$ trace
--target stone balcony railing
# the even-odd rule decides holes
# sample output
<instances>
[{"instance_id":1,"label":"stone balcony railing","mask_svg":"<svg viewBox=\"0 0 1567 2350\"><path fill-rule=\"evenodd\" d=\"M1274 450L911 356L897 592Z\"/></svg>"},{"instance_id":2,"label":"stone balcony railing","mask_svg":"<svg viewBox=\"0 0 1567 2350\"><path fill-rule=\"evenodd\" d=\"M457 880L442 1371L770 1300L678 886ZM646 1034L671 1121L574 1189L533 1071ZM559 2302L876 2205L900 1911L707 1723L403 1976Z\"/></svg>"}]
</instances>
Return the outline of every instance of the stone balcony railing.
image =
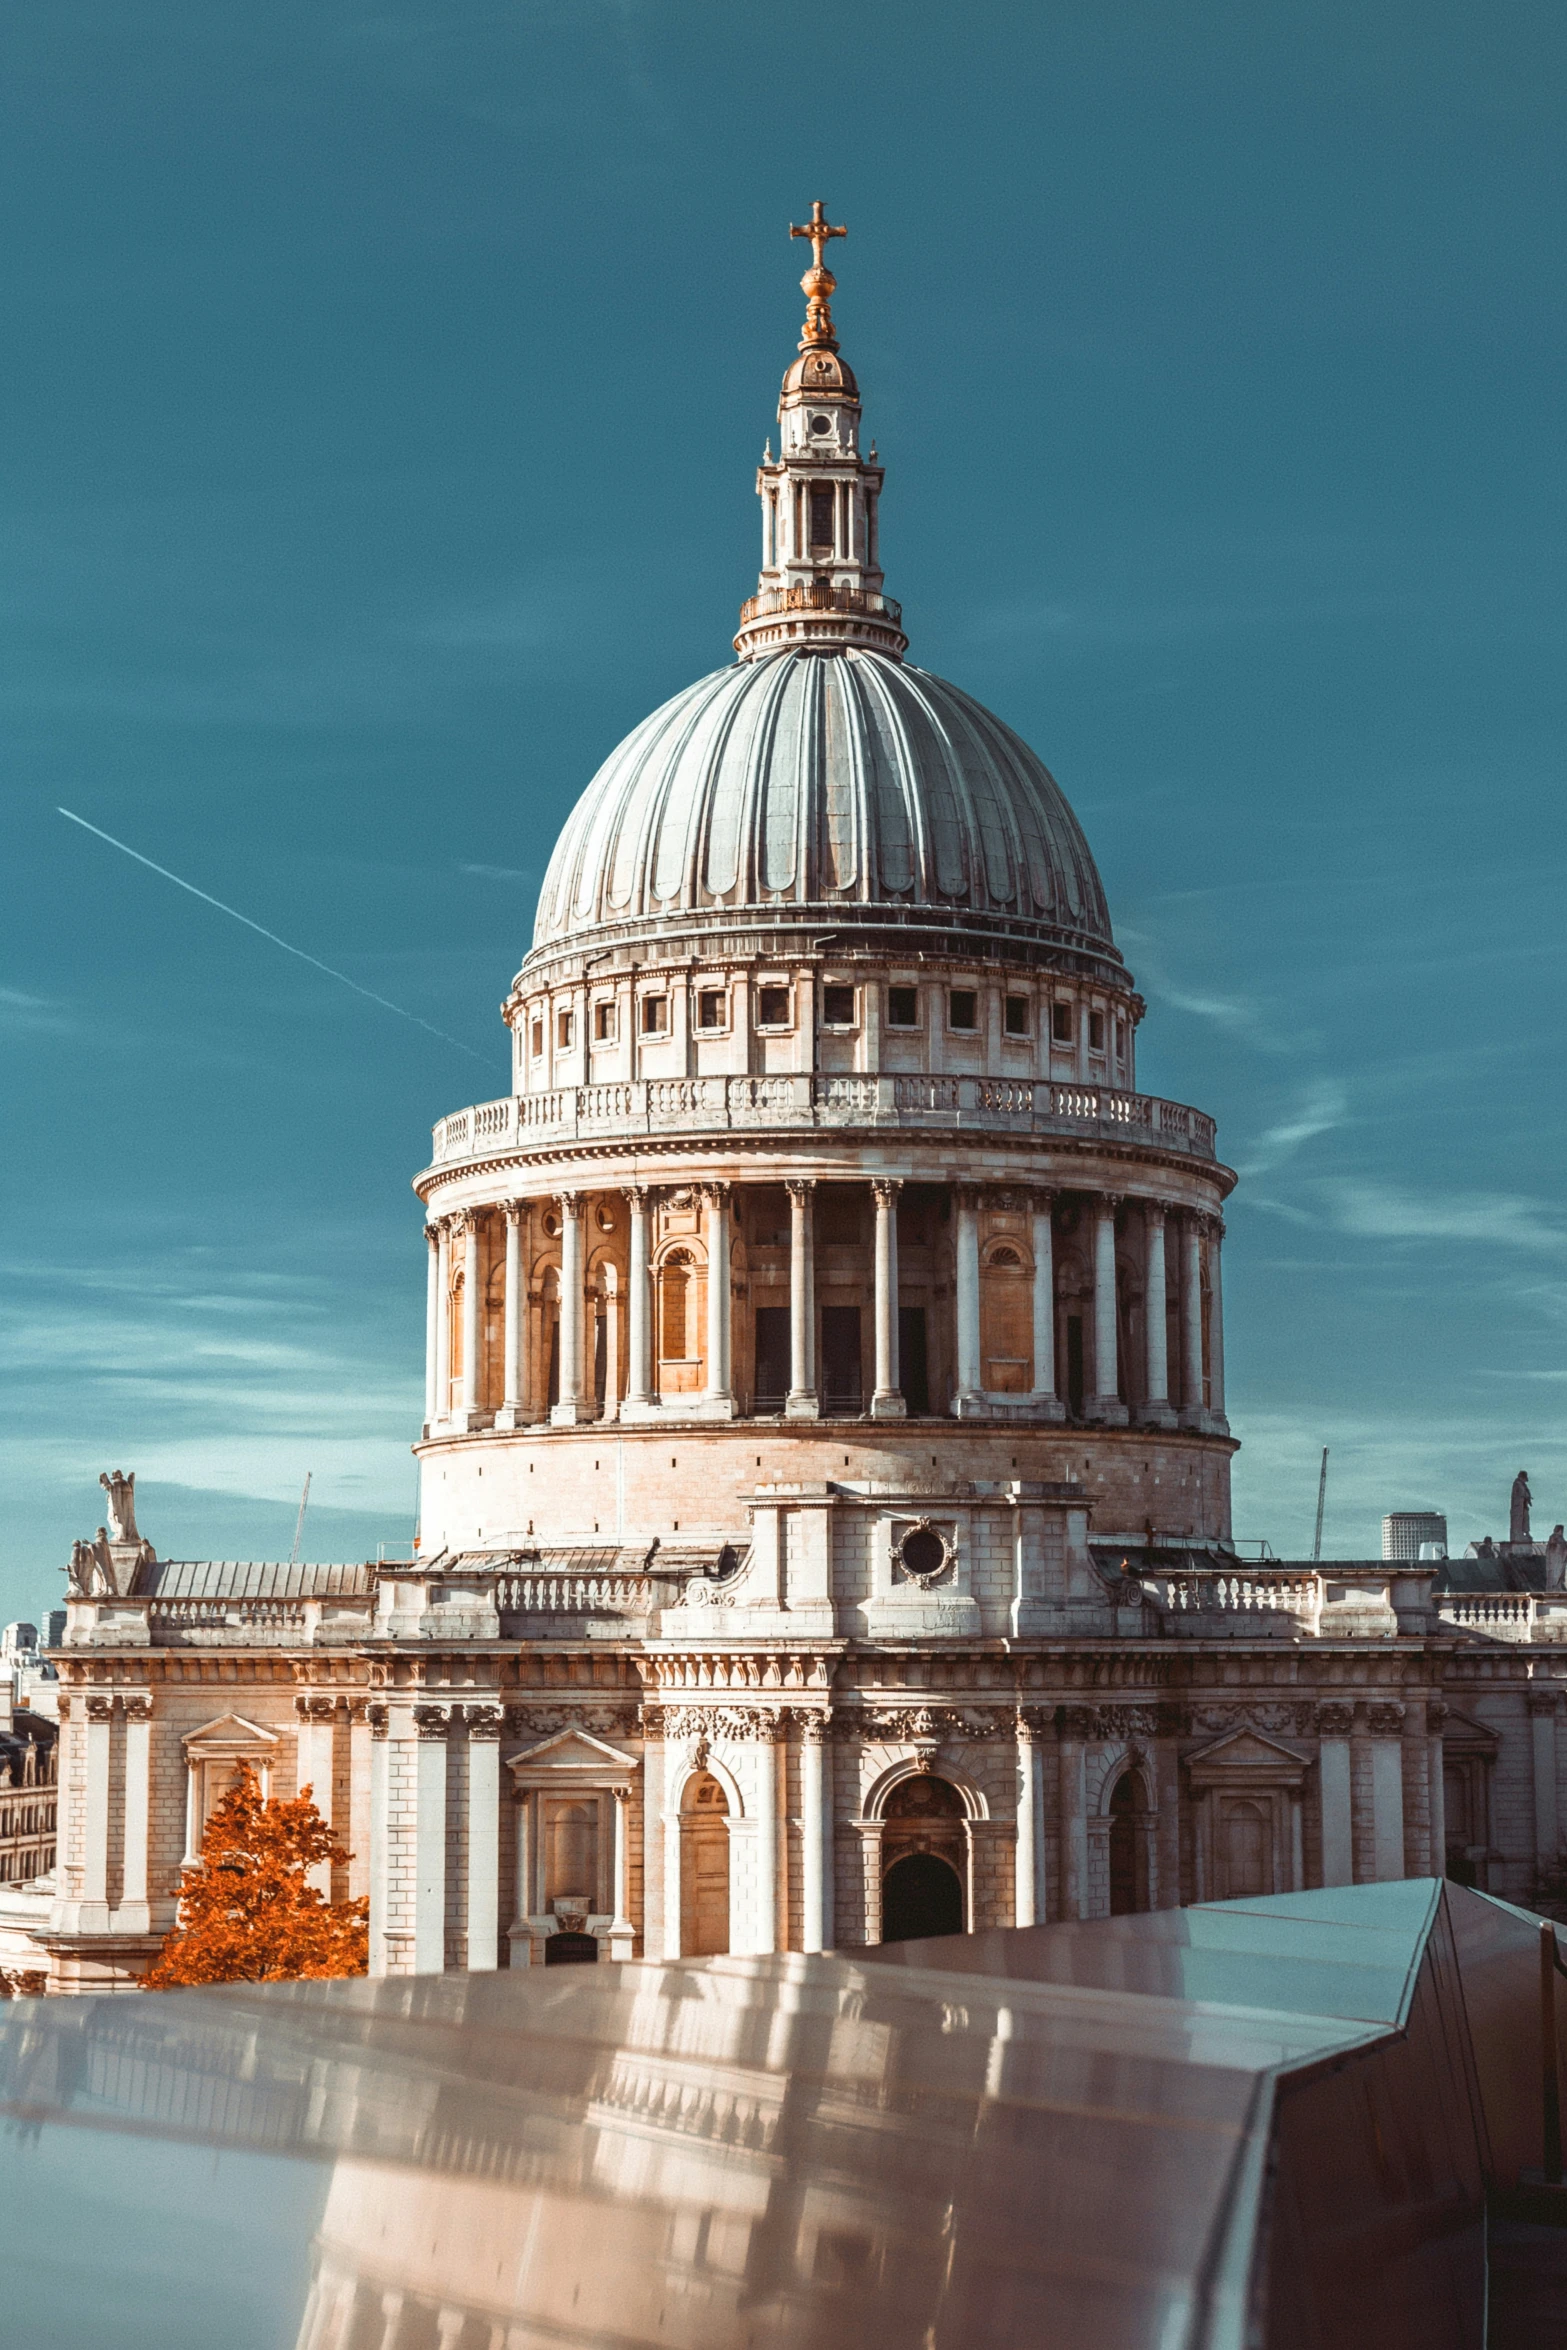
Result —
<instances>
[{"instance_id":1,"label":"stone balcony railing","mask_svg":"<svg viewBox=\"0 0 1567 2350\"><path fill-rule=\"evenodd\" d=\"M1567 1643L1567 1590L1544 1593L1501 1593L1441 1594L1435 1602L1443 1623L1493 1639L1521 1643Z\"/></svg>"},{"instance_id":2,"label":"stone balcony railing","mask_svg":"<svg viewBox=\"0 0 1567 2350\"><path fill-rule=\"evenodd\" d=\"M763 618L782 614L832 612L885 618L893 627L901 626L901 605L891 597L823 579L818 579L784 588L763 590L740 605L741 625Z\"/></svg>"},{"instance_id":3,"label":"stone balcony railing","mask_svg":"<svg viewBox=\"0 0 1567 2350\"><path fill-rule=\"evenodd\" d=\"M434 1127L432 1161L437 1166L575 1141L711 1136L734 1132L883 1129L911 1133L1011 1134L1095 1142L1141 1142L1212 1162L1215 1156L1215 1121L1194 1107L1101 1086L1043 1080L964 1076L779 1074L762 1076L702 1076L614 1081L511 1096L455 1112Z\"/></svg>"}]
</instances>

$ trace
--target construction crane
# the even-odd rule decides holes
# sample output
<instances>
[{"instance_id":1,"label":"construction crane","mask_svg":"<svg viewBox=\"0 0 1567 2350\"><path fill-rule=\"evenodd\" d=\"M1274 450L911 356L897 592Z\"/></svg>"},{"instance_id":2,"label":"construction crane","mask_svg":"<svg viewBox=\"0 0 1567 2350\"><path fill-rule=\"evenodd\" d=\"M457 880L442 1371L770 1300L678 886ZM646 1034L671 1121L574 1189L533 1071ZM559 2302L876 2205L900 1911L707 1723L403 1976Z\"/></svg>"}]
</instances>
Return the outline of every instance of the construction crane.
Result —
<instances>
[{"instance_id":1,"label":"construction crane","mask_svg":"<svg viewBox=\"0 0 1567 2350\"><path fill-rule=\"evenodd\" d=\"M311 1473L307 1472L304 1482L296 1523L296 1527L290 1561L291 1566L298 1562L302 1531L311 1485Z\"/></svg>"},{"instance_id":2,"label":"construction crane","mask_svg":"<svg viewBox=\"0 0 1567 2350\"><path fill-rule=\"evenodd\" d=\"M1323 1510L1327 1504L1327 1445L1323 1445L1323 1470L1316 1481L1316 1542L1311 1543L1311 1565L1315 1565L1323 1554Z\"/></svg>"}]
</instances>

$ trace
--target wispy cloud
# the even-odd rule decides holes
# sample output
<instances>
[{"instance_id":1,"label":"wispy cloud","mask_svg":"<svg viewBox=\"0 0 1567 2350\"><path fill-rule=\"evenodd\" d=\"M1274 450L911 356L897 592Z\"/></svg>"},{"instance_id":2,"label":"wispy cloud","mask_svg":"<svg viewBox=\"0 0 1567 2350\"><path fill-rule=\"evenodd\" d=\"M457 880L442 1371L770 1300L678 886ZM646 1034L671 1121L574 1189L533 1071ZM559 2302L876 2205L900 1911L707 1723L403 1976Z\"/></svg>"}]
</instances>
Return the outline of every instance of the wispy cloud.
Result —
<instances>
[{"instance_id":1,"label":"wispy cloud","mask_svg":"<svg viewBox=\"0 0 1567 2350\"><path fill-rule=\"evenodd\" d=\"M1334 1179L1323 1185L1336 1224L1343 1230L1361 1237L1418 1242L1457 1242L1567 1258L1567 1222L1540 1201L1502 1192L1484 1193L1424 1194L1367 1179Z\"/></svg>"},{"instance_id":2,"label":"wispy cloud","mask_svg":"<svg viewBox=\"0 0 1567 2350\"><path fill-rule=\"evenodd\" d=\"M1256 1137L1240 1172L1248 1177L1268 1173L1295 1154L1306 1142L1349 1123L1349 1103L1344 1087L1334 1079L1323 1077L1308 1084L1297 1107Z\"/></svg>"},{"instance_id":3,"label":"wispy cloud","mask_svg":"<svg viewBox=\"0 0 1567 2350\"><path fill-rule=\"evenodd\" d=\"M0 1033L10 1032L15 1034L61 1032L74 1026L73 1021L57 1002L8 987L0 987Z\"/></svg>"},{"instance_id":4,"label":"wispy cloud","mask_svg":"<svg viewBox=\"0 0 1567 2350\"><path fill-rule=\"evenodd\" d=\"M455 870L465 875L498 882L515 882L530 885L535 884L539 877L534 871L484 863L460 863Z\"/></svg>"}]
</instances>

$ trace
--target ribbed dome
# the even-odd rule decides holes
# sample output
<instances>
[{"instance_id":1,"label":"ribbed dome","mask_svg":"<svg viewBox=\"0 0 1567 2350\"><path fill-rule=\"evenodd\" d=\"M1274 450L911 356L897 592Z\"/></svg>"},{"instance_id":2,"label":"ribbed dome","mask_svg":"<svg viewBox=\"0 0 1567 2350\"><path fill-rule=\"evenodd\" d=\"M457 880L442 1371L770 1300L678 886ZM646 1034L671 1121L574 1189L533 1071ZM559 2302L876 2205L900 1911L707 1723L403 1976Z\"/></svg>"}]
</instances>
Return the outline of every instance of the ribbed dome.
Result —
<instances>
[{"instance_id":1,"label":"ribbed dome","mask_svg":"<svg viewBox=\"0 0 1567 2350\"><path fill-rule=\"evenodd\" d=\"M1052 776L1017 734L949 682L876 653L784 651L708 675L654 712L607 758L569 819L544 879L534 933L535 950L601 927L744 908L782 915L808 907L844 912L856 905L1035 922L1070 939L1114 950L1105 894L1082 831Z\"/></svg>"}]
</instances>

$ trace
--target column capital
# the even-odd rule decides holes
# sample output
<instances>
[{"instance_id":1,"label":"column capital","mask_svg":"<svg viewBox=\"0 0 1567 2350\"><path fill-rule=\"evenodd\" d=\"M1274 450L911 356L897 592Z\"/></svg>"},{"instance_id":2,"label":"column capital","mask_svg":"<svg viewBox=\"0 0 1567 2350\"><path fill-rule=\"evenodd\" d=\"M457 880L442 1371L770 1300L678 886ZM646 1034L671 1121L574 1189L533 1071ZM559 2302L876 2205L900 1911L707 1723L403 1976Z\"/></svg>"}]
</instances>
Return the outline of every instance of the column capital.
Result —
<instances>
[{"instance_id":1,"label":"column capital","mask_svg":"<svg viewBox=\"0 0 1567 2350\"><path fill-rule=\"evenodd\" d=\"M1553 1689L1530 1688L1525 1694L1525 1708L1528 1715L1534 1717L1554 1716L1558 1709L1558 1693Z\"/></svg>"},{"instance_id":2,"label":"column capital","mask_svg":"<svg viewBox=\"0 0 1567 2350\"><path fill-rule=\"evenodd\" d=\"M424 1229L424 1236L432 1252L438 1249L443 1227L444 1220L438 1217L427 1220Z\"/></svg>"},{"instance_id":3,"label":"column capital","mask_svg":"<svg viewBox=\"0 0 1567 2350\"><path fill-rule=\"evenodd\" d=\"M1037 1186L1031 1188L1030 1199L1032 1212L1037 1214L1052 1215L1060 1192L1056 1186Z\"/></svg>"},{"instance_id":4,"label":"column capital","mask_svg":"<svg viewBox=\"0 0 1567 2350\"><path fill-rule=\"evenodd\" d=\"M621 1195L633 1211L646 1207L653 1195L650 1186L641 1183L621 1185Z\"/></svg>"},{"instance_id":5,"label":"column capital","mask_svg":"<svg viewBox=\"0 0 1567 2350\"><path fill-rule=\"evenodd\" d=\"M1384 1700L1371 1703L1368 1707L1368 1725L1371 1735L1385 1737L1401 1736L1406 1709L1401 1702Z\"/></svg>"},{"instance_id":6,"label":"column capital","mask_svg":"<svg viewBox=\"0 0 1567 2350\"><path fill-rule=\"evenodd\" d=\"M152 1698L148 1695L126 1695L122 1700L124 1715L127 1722L141 1722L150 1721L154 1710Z\"/></svg>"},{"instance_id":7,"label":"column capital","mask_svg":"<svg viewBox=\"0 0 1567 2350\"><path fill-rule=\"evenodd\" d=\"M584 1209L584 1193L574 1188L555 1191L549 1194L564 1219L580 1220Z\"/></svg>"},{"instance_id":8,"label":"column capital","mask_svg":"<svg viewBox=\"0 0 1567 2350\"><path fill-rule=\"evenodd\" d=\"M1151 1224L1163 1225L1168 1211L1168 1203L1162 1199L1145 1196L1140 1202L1145 1221Z\"/></svg>"},{"instance_id":9,"label":"column capital","mask_svg":"<svg viewBox=\"0 0 1567 2350\"><path fill-rule=\"evenodd\" d=\"M1114 1216L1124 1202L1125 1195L1116 1191L1105 1190L1093 1193L1096 1214Z\"/></svg>"},{"instance_id":10,"label":"column capital","mask_svg":"<svg viewBox=\"0 0 1567 2350\"><path fill-rule=\"evenodd\" d=\"M84 1708L89 1722L106 1723L112 1721L115 1703L113 1694L88 1693L84 1699Z\"/></svg>"},{"instance_id":11,"label":"column capital","mask_svg":"<svg viewBox=\"0 0 1567 2350\"><path fill-rule=\"evenodd\" d=\"M1330 1701L1317 1704L1316 1710L1316 1726L1319 1737L1347 1738L1352 1732L1354 1715L1353 1707L1349 1702Z\"/></svg>"},{"instance_id":12,"label":"column capital","mask_svg":"<svg viewBox=\"0 0 1567 2350\"><path fill-rule=\"evenodd\" d=\"M1225 1235L1226 1227L1223 1219L1217 1212L1209 1210L1192 1211L1194 1224L1199 1233L1213 1244L1218 1245Z\"/></svg>"},{"instance_id":13,"label":"column capital","mask_svg":"<svg viewBox=\"0 0 1567 2350\"><path fill-rule=\"evenodd\" d=\"M792 1202L799 1204L809 1204L816 1187L816 1178L798 1177L785 1177L785 1188Z\"/></svg>"},{"instance_id":14,"label":"column capital","mask_svg":"<svg viewBox=\"0 0 1567 2350\"><path fill-rule=\"evenodd\" d=\"M444 1741L448 1738L451 1726L451 1715L445 1707L419 1704L412 1709L413 1719L416 1735L420 1741Z\"/></svg>"},{"instance_id":15,"label":"column capital","mask_svg":"<svg viewBox=\"0 0 1567 2350\"><path fill-rule=\"evenodd\" d=\"M1087 1744L1096 1737L1097 1726L1093 1709L1069 1706L1062 1709L1059 1718L1059 1736L1064 1741Z\"/></svg>"},{"instance_id":16,"label":"column capital","mask_svg":"<svg viewBox=\"0 0 1567 2350\"><path fill-rule=\"evenodd\" d=\"M1018 1708L1016 1716L1016 1733L1021 1744L1036 1744L1042 1742L1054 1728L1056 1710L1051 1706L1023 1705Z\"/></svg>"},{"instance_id":17,"label":"column capital","mask_svg":"<svg viewBox=\"0 0 1567 2350\"><path fill-rule=\"evenodd\" d=\"M903 1179L895 1178L878 1177L872 1179L870 1186L874 1197L879 1205L891 1205L896 1203L897 1196L903 1187Z\"/></svg>"},{"instance_id":18,"label":"column capital","mask_svg":"<svg viewBox=\"0 0 1567 2350\"><path fill-rule=\"evenodd\" d=\"M499 1741L504 1729L504 1713L498 1706L476 1705L463 1708L464 1725L470 1739Z\"/></svg>"},{"instance_id":19,"label":"column capital","mask_svg":"<svg viewBox=\"0 0 1567 2350\"><path fill-rule=\"evenodd\" d=\"M984 1206L985 1190L984 1185L967 1182L960 1182L953 1187L959 1207L977 1213Z\"/></svg>"},{"instance_id":20,"label":"column capital","mask_svg":"<svg viewBox=\"0 0 1567 2350\"><path fill-rule=\"evenodd\" d=\"M502 1203L502 1214L506 1225L510 1228L520 1227L526 1217L528 1203L520 1199L513 1199Z\"/></svg>"},{"instance_id":21,"label":"column capital","mask_svg":"<svg viewBox=\"0 0 1567 2350\"><path fill-rule=\"evenodd\" d=\"M310 1692L296 1695L295 1710L301 1721L321 1722L334 1720L340 1707L336 1696Z\"/></svg>"},{"instance_id":22,"label":"column capital","mask_svg":"<svg viewBox=\"0 0 1567 2350\"><path fill-rule=\"evenodd\" d=\"M795 1709L793 1719L803 1745L820 1747L829 1743L833 1735L833 1724L830 1712L820 1709Z\"/></svg>"},{"instance_id":23,"label":"column capital","mask_svg":"<svg viewBox=\"0 0 1567 2350\"><path fill-rule=\"evenodd\" d=\"M1440 1736L1451 1710L1445 1701L1439 1699L1426 1702L1426 1724L1428 1735Z\"/></svg>"},{"instance_id":24,"label":"column capital","mask_svg":"<svg viewBox=\"0 0 1567 2350\"><path fill-rule=\"evenodd\" d=\"M695 1187L714 1207L721 1207L726 1204L731 1193L735 1187L729 1179L712 1179L703 1181Z\"/></svg>"},{"instance_id":25,"label":"column capital","mask_svg":"<svg viewBox=\"0 0 1567 2350\"><path fill-rule=\"evenodd\" d=\"M390 1708L385 1702L372 1700L366 1703L363 1718L369 1722L373 1741L384 1741L390 1737Z\"/></svg>"}]
</instances>

